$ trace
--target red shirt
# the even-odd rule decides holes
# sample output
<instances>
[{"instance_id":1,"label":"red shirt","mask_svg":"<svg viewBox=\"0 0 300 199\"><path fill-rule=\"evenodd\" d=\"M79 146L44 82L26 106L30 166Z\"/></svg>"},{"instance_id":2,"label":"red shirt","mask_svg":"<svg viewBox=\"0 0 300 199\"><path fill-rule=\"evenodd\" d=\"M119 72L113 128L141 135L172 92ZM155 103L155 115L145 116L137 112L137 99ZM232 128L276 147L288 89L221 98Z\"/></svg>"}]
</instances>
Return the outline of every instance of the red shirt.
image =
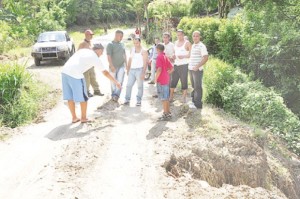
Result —
<instances>
[{"instance_id":1,"label":"red shirt","mask_svg":"<svg viewBox=\"0 0 300 199\"><path fill-rule=\"evenodd\" d=\"M161 72L157 80L157 82L161 84L162 85L168 85L169 83L170 77L168 72L167 71L171 69L173 67L170 61L165 55L166 54L162 52L158 54L156 61L156 69L161 68Z\"/></svg>"}]
</instances>

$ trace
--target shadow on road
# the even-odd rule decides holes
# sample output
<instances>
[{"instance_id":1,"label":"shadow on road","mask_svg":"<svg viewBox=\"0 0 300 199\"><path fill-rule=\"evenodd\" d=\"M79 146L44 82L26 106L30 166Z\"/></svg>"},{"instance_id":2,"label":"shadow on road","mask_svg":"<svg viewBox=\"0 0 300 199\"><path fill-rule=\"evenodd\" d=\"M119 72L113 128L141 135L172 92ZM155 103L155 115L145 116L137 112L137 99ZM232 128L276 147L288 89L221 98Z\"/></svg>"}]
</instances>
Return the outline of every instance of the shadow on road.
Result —
<instances>
[{"instance_id":1,"label":"shadow on road","mask_svg":"<svg viewBox=\"0 0 300 199\"><path fill-rule=\"evenodd\" d=\"M65 139L78 138L83 137L88 135L92 132L98 131L111 126L112 125L107 125L96 128L90 129L85 129L83 124L79 124L78 126L73 127L72 128L73 124L66 124L57 127L48 133L45 137L53 141L57 141Z\"/></svg>"},{"instance_id":2,"label":"shadow on road","mask_svg":"<svg viewBox=\"0 0 300 199\"><path fill-rule=\"evenodd\" d=\"M148 140L159 137L161 135L162 135L163 132L168 130L168 127L166 127L167 121L161 121L163 122L159 122L149 130L149 134L146 137L147 141Z\"/></svg>"}]
</instances>

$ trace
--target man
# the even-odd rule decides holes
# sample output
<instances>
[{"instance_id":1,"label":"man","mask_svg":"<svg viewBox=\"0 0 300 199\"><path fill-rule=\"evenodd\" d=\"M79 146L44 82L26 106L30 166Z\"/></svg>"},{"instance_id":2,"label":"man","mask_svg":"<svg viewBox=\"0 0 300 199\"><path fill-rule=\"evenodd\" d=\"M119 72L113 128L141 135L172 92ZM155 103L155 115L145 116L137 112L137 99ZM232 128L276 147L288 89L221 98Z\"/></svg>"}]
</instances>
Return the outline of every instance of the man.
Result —
<instances>
[{"instance_id":1,"label":"man","mask_svg":"<svg viewBox=\"0 0 300 199\"><path fill-rule=\"evenodd\" d=\"M175 53L174 72L172 73L170 89L170 101L173 101L174 95L174 91L177 86L179 80L180 78L182 93L182 103L186 103L187 92L188 86L188 73L189 55L191 47L191 46L190 42L184 39L184 34L183 30L179 29L178 31L177 29L177 39L178 39L175 43L174 47Z\"/></svg>"},{"instance_id":2,"label":"man","mask_svg":"<svg viewBox=\"0 0 300 199\"><path fill-rule=\"evenodd\" d=\"M172 64L174 63L175 53L174 49L174 45L170 40L171 38L170 33L166 32L164 33L163 34L163 44L165 49L164 52L167 57L168 57Z\"/></svg>"},{"instance_id":3,"label":"man","mask_svg":"<svg viewBox=\"0 0 300 199\"><path fill-rule=\"evenodd\" d=\"M134 86L135 82L137 82L138 92L136 97L137 99L136 106L141 106L141 102L143 95L143 85L145 76L145 72L147 67L147 63L148 57L147 51L144 50L141 45L141 39L139 38L135 38L134 41L134 46L132 49L129 60L128 59L127 70L128 79L126 89L126 93L124 105L129 105L130 103L132 88Z\"/></svg>"},{"instance_id":4,"label":"man","mask_svg":"<svg viewBox=\"0 0 300 199\"><path fill-rule=\"evenodd\" d=\"M192 37L193 35L193 44L191 48L190 55L190 60L188 68L189 68L190 74L190 79L192 84L193 90L191 95L193 104L189 107L191 108L195 108L202 109L202 86L203 70L203 66L208 60L208 54L206 46L199 40L201 40L201 36L199 31L194 31Z\"/></svg>"},{"instance_id":5,"label":"man","mask_svg":"<svg viewBox=\"0 0 300 199\"><path fill-rule=\"evenodd\" d=\"M121 41L123 37L123 32L120 30L116 30L114 40L108 44L106 51L107 51L107 55L109 66L110 71L113 77L122 85L123 83L125 71L125 67L127 67L127 61L125 49L124 45ZM112 100L116 102L117 102L120 96L121 90L122 89L115 87L117 86L113 83L111 84L112 96Z\"/></svg>"},{"instance_id":6,"label":"man","mask_svg":"<svg viewBox=\"0 0 300 199\"><path fill-rule=\"evenodd\" d=\"M160 42L159 38L155 38L154 41L154 45L152 46L152 50L150 56L149 54L149 58L151 61L151 71L150 82L147 84L154 84L155 78L156 65L157 53L156 48L157 44L161 43Z\"/></svg>"},{"instance_id":7,"label":"man","mask_svg":"<svg viewBox=\"0 0 300 199\"><path fill-rule=\"evenodd\" d=\"M84 75L87 87L88 95L88 97L92 97L93 95L93 94L90 93L89 88L91 84L92 86L94 91L94 95L99 95L97 96L101 96L105 95L101 93L99 87L98 82L97 84L94 68L94 66L84 73ZM93 36L93 32L89 29L88 28L85 32L85 37L84 41L79 44L78 50L83 48L92 49L92 46L91 41Z\"/></svg>"},{"instance_id":8,"label":"man","mask_svg":"<svg viewBox=\"0 0 300 199\"><path fill-rule=\"evenodd\" d=\"M100 44L95 44L92 49L81 49L76 52L65 64L62 69L62 77L63 99L68 100L68 104L72 117L72 123L75 123L81 121L81 123L85 123L89 121L86 114L87 110L87 99L88 101L87 93L86 84L84 80L84 75L82 74L94 66L97 68L108 78L115 83L115 85L121 90L121 85L117 80L113 78L107 70L104 70L103 66L99 58L102 55L104 47ZM76 114L75 107L76 102L80 102L81 112L81 118L79 119Z\"/></svg>"}]
</instances>

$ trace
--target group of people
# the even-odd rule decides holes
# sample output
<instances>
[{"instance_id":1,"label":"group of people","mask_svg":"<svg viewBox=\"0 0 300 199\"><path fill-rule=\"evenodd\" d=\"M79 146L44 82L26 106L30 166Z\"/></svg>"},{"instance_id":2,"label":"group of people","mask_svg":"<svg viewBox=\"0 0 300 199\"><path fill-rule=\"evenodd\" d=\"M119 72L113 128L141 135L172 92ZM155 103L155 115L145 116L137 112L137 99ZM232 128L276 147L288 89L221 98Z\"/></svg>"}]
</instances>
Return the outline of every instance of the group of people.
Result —
<instances>
[{"instance_id":1,"label":"group of people","mask_svg":"<svg viewBox=\"0 0 300 199\"><path fill-rule=\"evenodd\" d=\"M121 42L124 34L120 29L115 32L114 40L108 44L106 50L109 67L109 71L105 70L99 58L103 53L104 47L99 43L91 44L93 33L91 30L85 30L85 40L79 45L78 50L66 63L63 67L62 73L63 95L63 99L68 101L69 108L71 112L73 123L81 121L83 123L89 121L86 115L88 97L95 95L103 95L100 91L99 86L96 81L94 67L100 69L105 76L111 80L111 96L113 101L118 102L120 97L123 82L125 74L128 75L124 105L129 105L133 86L137 81L137 87L136 106L141 106L142 102L145 73L147 69L148 61L151 60L151 78L148 84L156 84L157 88L157 97L162 100L163 108L163 113L159 120L169 120L172 116L170 110L170 104L174 99L174 92L179 80L181 81L182 97L182 101L186 104L188 84L188 71L190 71L190 77L193 89L191 94L193 103L196 108L202 108L202 88L203 66L208 59L208 55L206 47L200 40L201 36L199 31L193 32L193 45L186 39L182 30L177 30L177 41L173 44L169 33L163 33L163 43L160 43L159 38L155 38L155 42L150 56L148 58L148 53L141 45L141 39L136 36L133 40L134 47L131 49L128 62L124 44ZM80 102L81 112L81 117L78 118L75 111L75 103ZM89 90L91 84L95 93L91 94Z\"/></svg>"}]
</instances>

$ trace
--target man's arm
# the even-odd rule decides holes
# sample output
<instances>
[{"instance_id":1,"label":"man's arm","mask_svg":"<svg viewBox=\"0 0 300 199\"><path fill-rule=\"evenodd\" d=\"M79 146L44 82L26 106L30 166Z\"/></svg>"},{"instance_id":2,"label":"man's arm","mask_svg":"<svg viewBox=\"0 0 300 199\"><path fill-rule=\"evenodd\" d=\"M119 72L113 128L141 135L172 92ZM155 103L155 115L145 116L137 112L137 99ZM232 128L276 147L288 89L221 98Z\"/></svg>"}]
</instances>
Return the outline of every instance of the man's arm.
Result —
<instances>
[{"instance_id":1,"label":"man's arm","mask_svg":"<svg viewBox=\"0 0 300 199\"><path fill-rule=\"evenodd\" d=\"M161 67L158 67L156 71L155 79L155 83L157 83L157 80L161 73L161 69L162 71Z\"/></svg>"},{"instance_id":2,"label":"man's arm","mask_svg":"<svg viewBox=\"0 0 300 199\"><path fill-rule=\"evenodd\" d=\"M107 70L103 70L105 71L102 71L103 75L104 75L110 80L113 82L114 82L115 85L120 89L121 89L121 84L112 76L111 75Z\"/></svg>"},{"instance_id":3,"label":"man's arm","mask_svg":"<svg viewBox=\"0 0 300 199\"><path fill-rule=\"evenodd\" d=\"M194 71L198 71L200 67L204 65L208 60L208 55L204 55L200 63L196 65L193 69Z\"/></svg>"},{"instance_id":4,"label":"man's arm","mask_svg":"<svg viewBox=\"0 0 300 199\"><path fill-rule=\"evenodd\" d=\"M143 68L142 79L144 79L146 70L147 70L148 56L147 50L146 52L144 49L142 53L143 57Z\"/></svg>"},{"instance_id":5,"label":"man's arm","mask_svg":"<svg viewBox=\"0 0 300 199\"><path fill-rule=\"evenodd\" d=\"M112 50L112 45L109 43L106 50L107 52L107 56L109 67L111 71L111 72L115 72L115 68L112 62L112 56L111 58Z\"/></svg>"}]
</instances>

